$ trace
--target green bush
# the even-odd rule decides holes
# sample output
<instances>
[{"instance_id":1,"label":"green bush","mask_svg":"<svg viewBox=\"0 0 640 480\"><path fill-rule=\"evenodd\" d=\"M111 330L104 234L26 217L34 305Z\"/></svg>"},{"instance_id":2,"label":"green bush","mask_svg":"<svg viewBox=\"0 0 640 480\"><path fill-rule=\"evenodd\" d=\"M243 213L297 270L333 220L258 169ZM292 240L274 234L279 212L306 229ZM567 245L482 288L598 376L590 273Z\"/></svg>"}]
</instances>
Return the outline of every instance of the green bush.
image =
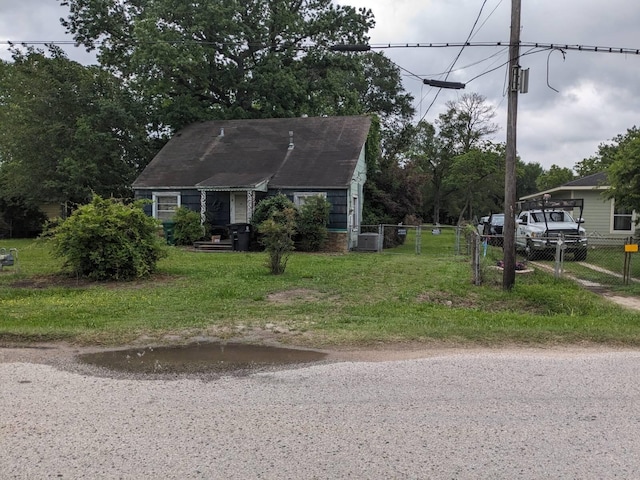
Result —
<instances>
[{"instance_id":1,"label":"green bush","mask_svg":"<svg viewBox=\"0 0 640 480\"><path fill-rule=\"evenodd\" d=\"M329 222L329 217L331 205L326 199L320 196L312 196L307 198L305 203L301 207L297 218L298 248L303 251L319 251L324 245L328 236L328 231L327 226Z\"/></svg>"},{"instance_id":2,"label":"green bush","mask_svg":"<svg viewBox=\"0 0 640 480\"><path fill-rule=\"evenodd\" d=\"M277 212L283 212L289 208L295 209L294 203L290 201L286 195L280 193L274 196L266 198L257 203L251 221L254 230L259 230L259 225L271 217Z\"/></svg>"},{"instance_id":3,"label":"green bush","mask_svg":"<svg viewBox=\"0 0 640 480\"><path fill-rule=\"evenodd\" d=\"M53 251L56 256L65 259L64 268L74 274L96 280L126 280L145 277L155 271L157 261L167 254L157 233L158 222L144 213L140 202L126 205L116 200L94 196L92 203L80 207L67 219L60 224L51 232Z\"/></svg>"},{"instance_id":4,"label":"green bush","mask_svg":"<svg viewBox=\"0 0 640 480\"><path fill-rule=\"evenodd\" d=\"M173 220L175 222L174 229L174 241L176 245L192 245L194 242L202 239L204 235L204 228L201 223L200 214L185 207L179 207L176 211Z\"/></svg>"},{"instance_id":5,"label":"green bush","mask_svg":"<svg viewBox=\"0 0 640 480\"><path fill-rule=\"evenodd\" d=\"M268 267L272 274L276 275L284 273L289 256L294 249L294 244L293 237L296 231L295 224L296 210L292 206L281 211L275 210L270 217L265 220L258 226L258 230L261 235L261 242L265 248L269 256Z\"/></svg>"}]
</instances>

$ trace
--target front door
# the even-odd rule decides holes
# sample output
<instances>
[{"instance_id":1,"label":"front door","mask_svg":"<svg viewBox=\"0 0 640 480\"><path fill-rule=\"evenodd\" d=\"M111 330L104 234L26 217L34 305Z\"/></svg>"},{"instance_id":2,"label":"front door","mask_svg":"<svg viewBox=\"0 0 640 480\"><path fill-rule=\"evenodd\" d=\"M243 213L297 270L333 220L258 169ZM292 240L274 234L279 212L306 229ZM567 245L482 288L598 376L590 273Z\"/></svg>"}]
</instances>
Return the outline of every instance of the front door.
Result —
<instances>
[{"instance_id":1,"label":"front door","mask_svg":"<svg viewBox=\"0 0 640 480\"><path fill-rule=\"evenodd\" d=\"M246 192L231 192L230 204L231 206L231 223L247 223L247 197Z\"/></svg>"}]
</instances>

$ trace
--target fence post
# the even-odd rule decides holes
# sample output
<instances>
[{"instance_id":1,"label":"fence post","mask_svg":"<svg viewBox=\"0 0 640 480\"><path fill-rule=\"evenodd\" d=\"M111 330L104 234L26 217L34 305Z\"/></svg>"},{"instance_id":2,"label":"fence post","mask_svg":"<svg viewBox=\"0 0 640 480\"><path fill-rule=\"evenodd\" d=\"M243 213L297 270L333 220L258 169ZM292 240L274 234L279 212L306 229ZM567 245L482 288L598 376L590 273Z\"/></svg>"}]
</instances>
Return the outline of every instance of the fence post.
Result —
<instances>
[{"instance_id":1,"label":"fence post","mask_svg":"<svg viewBox=\"0 0 640 480\"><path fill-rule=\"evenodd\" d=\"M556 247L554 267L554 274L555 278L560 278L563 272L564 252L566 247L564 240L564 236L565 235L561 234L559 239L557 242Z\"/></svg>"},{"instance_id":2,"label":"fence post","mask_svg":"<svg viewBox=\"0 0 640 480\"><path fill-rule=\"evenodd\" d=\"M474 285L478 286L481 285L480 260L480 247L481 243L478 232L475 232L471 234L472 236L472 261L473 281Z\"/></svg>"}]
</instances>

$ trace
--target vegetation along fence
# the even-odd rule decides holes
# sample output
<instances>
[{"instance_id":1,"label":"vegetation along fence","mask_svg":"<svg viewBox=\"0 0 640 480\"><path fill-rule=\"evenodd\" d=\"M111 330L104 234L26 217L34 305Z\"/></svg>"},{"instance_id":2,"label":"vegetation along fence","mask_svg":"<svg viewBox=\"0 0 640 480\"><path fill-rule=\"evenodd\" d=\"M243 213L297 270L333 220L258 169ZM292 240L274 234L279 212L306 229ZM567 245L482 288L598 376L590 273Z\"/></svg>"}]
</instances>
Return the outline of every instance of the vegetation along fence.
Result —
<instances>
[{"instance_id":1,"label":"vegetation along fence","mask_svg":"<svg viewBox=\"0 0 640 480\"><path fill-rule=\"evenodd\" d=\"M358 250L391 254L460 255L470 254L471 250L464 235L462 227L437 225L362 225L358 238Z\"/></svg>"},{"instance_id":2,"label":"vegetation along fence","mask_svg":"<svg viewBox=\"0 0 640 480\"><path fill-rule=\"evenodd\" d=\"M587 240L587 250L574 248L574 239L567 237L542 239L549 243L549 248L531 253L524 250L518 250L516 257L516 268L525 270L532 267L544 270L559 278L570 278L592 287L613 287L630 285L640 287L640 251L638 251L638 238L591 236ZM482 280L482 270L500 265L503 259L502 238L498 236L489 237L480 235L472 228L462 226L424 225L363 225L360 230L358 245L358 250L388 254L408 254L441 256L456 255L468 256L471 264L474 283L479 284Z\"/></svg>"},{"instance_id":3,"label":"vegetation along fence","mask_svg":"<svg viewBox=\"0 0 640 480\"><path fill-rule=\"evenodd\" d=\"M592 287L610 287L632 285L640 286L640 252L638 252L638 239L614 237L590 236L587 240L587 250L575 248L575 239L567 237L541 239L550 245L548 249L534 252L518 250L516 260L517 269L533 267L545 270L559 278L570 278ZM477 235L477 241L473 242L473 250L472 259L475 258L477 263L476 270L479 276L482 266L495 265L502 260L502 242L494 238Z\"/></svg>"}]
</instances>

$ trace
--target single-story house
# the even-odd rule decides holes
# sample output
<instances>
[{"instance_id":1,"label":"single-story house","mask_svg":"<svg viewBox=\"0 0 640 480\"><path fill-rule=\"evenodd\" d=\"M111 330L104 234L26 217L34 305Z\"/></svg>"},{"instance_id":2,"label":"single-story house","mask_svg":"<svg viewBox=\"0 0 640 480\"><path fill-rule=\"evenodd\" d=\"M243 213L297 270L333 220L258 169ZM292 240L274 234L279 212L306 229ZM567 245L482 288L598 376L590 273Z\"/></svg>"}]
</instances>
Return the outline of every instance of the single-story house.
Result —
<instances>
[{"instance_id":1,"label":"single-story house","mask_svg":"<svg viewBox=\"0 0 640 480\"><path fill-rule=\"evenodd\" d=\"M363 205L363 187L366 180L365 147L372 120L366 116L342 116L208 121L190 125L176 133L148 165L132 185L136 198L152 200L146 212L159 220L169 220L177 207L184 206L200 213L202 222L215 227L249 223L256 205L262 199L280 193L284 194L297 205L302 205L309 196L324 196L331 205L329 225L329 249L343 251L356 248Z\"/></svg>"},{"instance_id":2,"label":"single-story house","mask_svg":"<svg viewBox=\"0 0 640 480\"><path fill-rule=\"evenodd\" d=\"M551 198L564 199L584 199L583 215L584 222L582 225L589 236L616 238L625 238L635 234L636 230L636 212L627 210L616 206L614 199L607 199L603 194L609 187L606 172L601 172L573 180L563 185L520 198L521 201L533 200L547 194L551 195ZM579 212L575 211L571 213L577 217Z\"/></svg>"}]
</instances>

